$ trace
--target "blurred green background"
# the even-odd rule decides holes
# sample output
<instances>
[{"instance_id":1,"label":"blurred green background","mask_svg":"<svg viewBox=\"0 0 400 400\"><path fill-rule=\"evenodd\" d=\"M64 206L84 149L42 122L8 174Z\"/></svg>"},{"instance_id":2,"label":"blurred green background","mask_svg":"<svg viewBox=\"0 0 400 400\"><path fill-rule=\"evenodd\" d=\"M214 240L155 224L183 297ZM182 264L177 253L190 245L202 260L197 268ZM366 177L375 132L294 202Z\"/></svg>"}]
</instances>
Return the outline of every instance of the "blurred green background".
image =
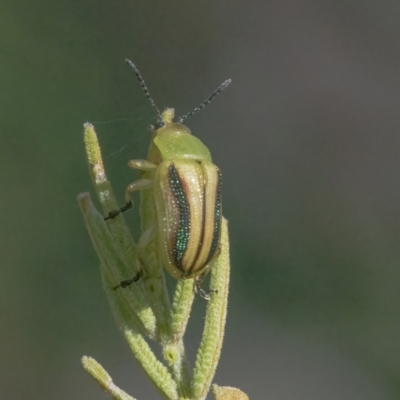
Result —
<instances>
[{"instance_id":1,"label":"blurred green background","mask_svg":"<svg viewBox=\"0 0 400 400\"><path fill-rule=\"evenodd\" d=\"M82 140L83 122L93 122L99 134L108 173L122 202L126 185L137 177L127 166L128 159L145 157L149 139L148 127L156 117L124 59L130 58L138 65L159 108L174 106L180 115L194 108L228 77L234 83L211 105L186 123L209 147L224 176L224 215L229 219L232 242L232 279L226 339L215 381L221 385L237 386L254 399L295 400L368 399L390 400L400 398L400 133L400 6L398 1L315 0L157 1L1 1L0 8L1 209L0 372L0 399L101 399L106 397L79 365L82 354L93 356L110 372L116 383L139 399L159 398L134 360L115 325L102 289L96 254L92 248L76 202L77 193L91 190ZM193 358L198 344L204 305L197 299L187 343ZM132 212L126 217L134 233L138 217Z\"/></svg>"}]
</instances>

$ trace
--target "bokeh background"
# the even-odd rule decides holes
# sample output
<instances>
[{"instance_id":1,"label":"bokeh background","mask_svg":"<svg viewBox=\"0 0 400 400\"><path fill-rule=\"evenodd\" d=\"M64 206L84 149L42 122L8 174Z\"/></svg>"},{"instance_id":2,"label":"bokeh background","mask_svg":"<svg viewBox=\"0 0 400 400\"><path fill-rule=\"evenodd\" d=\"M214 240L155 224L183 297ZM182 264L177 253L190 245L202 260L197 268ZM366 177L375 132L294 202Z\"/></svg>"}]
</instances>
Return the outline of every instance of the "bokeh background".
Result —
<instances>
[{"instance_id":1,"label":"bokeh background","mask_svg":"<svg viewBox=\"0 0 400 400\"><path fill-rule=\"evenodd\" d=\"M389 0L294 0L178 1L40 0L35 2L3 0L0 6L0 179L1 183L0 354L0 399L101 399L105 396L79 365L82 354L94 356L109 371L118 385L140 400L159 398L135 362L115 325L101 285L98 265L75 199L79 192L92 191L82 143L82 123L93 122L99 134L108 173L122 202L125 186L136 177L127 167L127 160L145 156L149 138L148 128L155 116L125 58L131 58L138 65L159 108L175 106L179 115L190 111L228 77L234 83L211 105L186 123L208 145L224 176L224 215L229 219L232 242L232 279L226 339L215 382L241 388L253 399L296 400L391 400L400 398L400 2ZM205 306L197 300L187 344L195 356ZM138 218L133 212L126 217L134 233Z\"/></svg>"}]
</instances>

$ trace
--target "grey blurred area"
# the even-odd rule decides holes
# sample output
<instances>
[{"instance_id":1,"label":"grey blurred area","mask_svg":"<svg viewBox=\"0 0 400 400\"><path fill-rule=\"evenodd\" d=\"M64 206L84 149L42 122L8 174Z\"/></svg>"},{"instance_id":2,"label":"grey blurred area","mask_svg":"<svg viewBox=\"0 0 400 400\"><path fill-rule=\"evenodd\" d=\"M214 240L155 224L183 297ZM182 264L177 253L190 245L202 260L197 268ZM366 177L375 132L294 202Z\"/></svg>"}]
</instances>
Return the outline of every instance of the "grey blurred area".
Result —
<instances>
[{"instance_id":1,"label":"grey blurred area","mask_svg":"<svg viewBox=\"0 0 400 400\"><path fill-rule=\"evenodd\" d=\"M252 399L297 400L391 400L400 398L400 2L385 0L379 1L255 0L116 2L104 0L16 2L4 0L0 6L0 178L1 186L0 399L100 399L106 397L80 366L81 355L93 356L110 372L116 383L139 400L159 398L132 357L114 322L102 288L97 260L75 200L78 192L92 191L82 143L83 122L91 121L98 131L109 176L122 203L126 185L138 177L127 166L128 159L145 157L149 139L148 127L156 117L124 59L131 58L140 69L158 107L174 106L179 114L188 113L228 77L234 83L203 111L185 122L210 149L215 163L222 169L224 214L230 221L232 272L226 340L214 382L243 389ZM187 340L192 361L198 347L205 306L197 299ZM133 210L126 219L137 236L138 217Z\"/></svg>"}]
</instances>

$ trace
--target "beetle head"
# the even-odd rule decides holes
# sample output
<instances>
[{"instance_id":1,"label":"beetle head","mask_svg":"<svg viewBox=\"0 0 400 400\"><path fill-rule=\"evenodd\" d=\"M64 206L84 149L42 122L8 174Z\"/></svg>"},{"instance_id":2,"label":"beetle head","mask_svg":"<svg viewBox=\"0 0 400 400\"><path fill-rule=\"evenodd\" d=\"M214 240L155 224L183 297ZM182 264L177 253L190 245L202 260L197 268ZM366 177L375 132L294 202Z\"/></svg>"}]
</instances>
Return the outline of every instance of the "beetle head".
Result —
<instances>
[{"instance_id":1,"label":"beetle head","mask_svg":"<svg viewBox=\"0 0 400 400\"><path fill-rule=\"evenodd\" d=\"M190 130L184 124L173 122L174 114L174 109L168 107L161 115L160 128L154 127L154 135L153 140L155 145L160 152L162 161L178 159L194 159L200 161L211 161L211 156L207 147L196 137L192 135Z\"/></svg>"}]
</instances>

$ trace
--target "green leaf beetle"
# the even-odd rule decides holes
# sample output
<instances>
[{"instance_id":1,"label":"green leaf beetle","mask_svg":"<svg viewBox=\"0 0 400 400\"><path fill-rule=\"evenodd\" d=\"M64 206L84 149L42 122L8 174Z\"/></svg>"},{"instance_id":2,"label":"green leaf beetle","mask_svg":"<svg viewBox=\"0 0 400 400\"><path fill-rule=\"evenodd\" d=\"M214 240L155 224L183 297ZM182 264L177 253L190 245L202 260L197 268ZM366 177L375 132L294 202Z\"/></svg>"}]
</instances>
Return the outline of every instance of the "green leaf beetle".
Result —
<instances>
[{"instance_id":1,"label":"green leaf beetle","mask_svg":"<svg viewBox=\"0 0 400 400\"><path fill-rule=\"evenodd\" d=\"M181 122L201 110L232 82L228 79L202 103L191 112L179 118L173 123L174 109L168 108L161 114L152 99L141 75L136 67L130 60L125 60L135 73L146 96L157 112L157 120L155 125L151 127L153 134L147 160L130 160L128 166L146 173L146 179L140 179L127 186L124 205L118 210L109 213L105 220L114 218L119 214L131 208L133 204L130 193L140 190L152 190L153 205L156 217L153 226L143 233L138 245L143 248L151 241L156 239L158 250L162 264L175 279L195 279L197 292L205 299L209 299L209 294L199 287L202 280L209 270L214 259L219 254L222 214L221 173L218 167L213 164L210 152L206 146ZM125 287L141 278L141 273L131 279L121 282L117 287Z\"/></svg>"}]
</instances>

